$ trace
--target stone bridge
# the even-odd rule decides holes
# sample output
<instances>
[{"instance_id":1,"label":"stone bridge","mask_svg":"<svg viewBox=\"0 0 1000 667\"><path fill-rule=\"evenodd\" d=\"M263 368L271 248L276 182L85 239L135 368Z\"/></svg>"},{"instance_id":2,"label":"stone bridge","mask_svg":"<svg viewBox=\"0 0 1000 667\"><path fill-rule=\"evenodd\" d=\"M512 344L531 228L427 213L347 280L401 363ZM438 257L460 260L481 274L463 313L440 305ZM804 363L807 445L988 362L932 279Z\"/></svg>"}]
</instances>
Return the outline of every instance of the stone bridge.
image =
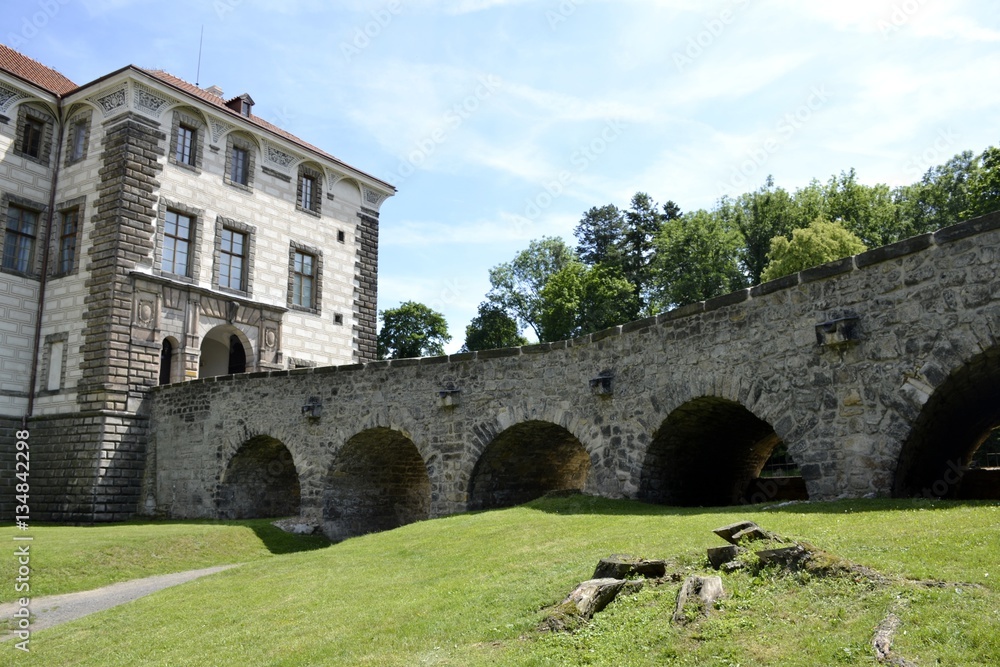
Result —
<instances>
[{"instance_id":1,"label":"stone bridge","mask_svg":"<svg viewBox=\"0 0 1000 667\"><path fill-rule=\"evenodd\" d=\"M974 452L1000 421L1000 214L994 214L677 310L565 342L448 356L212 378L158 388L153 393L143 508L146 513L177 517L303 516L319 523L335 539L456 512L513 505L555 490L575 488L603 496L682 505L720 505L807 494L812 499L876 496L997 496L996 470L967 468ZM759 480L761 468L779 445L796 466L799 477Z\"/></svg>"}]
</instances>

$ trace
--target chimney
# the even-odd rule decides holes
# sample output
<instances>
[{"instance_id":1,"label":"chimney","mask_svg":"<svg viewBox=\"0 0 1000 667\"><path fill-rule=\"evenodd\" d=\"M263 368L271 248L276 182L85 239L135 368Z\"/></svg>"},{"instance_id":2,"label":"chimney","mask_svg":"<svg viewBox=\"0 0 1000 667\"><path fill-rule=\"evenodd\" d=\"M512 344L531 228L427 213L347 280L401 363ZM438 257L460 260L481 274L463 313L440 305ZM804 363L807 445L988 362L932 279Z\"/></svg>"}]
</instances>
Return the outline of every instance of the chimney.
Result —
<instances>
[{"instance_id":1,"label":"chimney","mask_svg":"<svg viewBox=\"0 0 1000 667\"><path fill-rule=\"evenodd\" d=\"M203 90L206 92L219 97L223 97L223 91L218 85L213 85Z\"/></svg>"}]
</instances>

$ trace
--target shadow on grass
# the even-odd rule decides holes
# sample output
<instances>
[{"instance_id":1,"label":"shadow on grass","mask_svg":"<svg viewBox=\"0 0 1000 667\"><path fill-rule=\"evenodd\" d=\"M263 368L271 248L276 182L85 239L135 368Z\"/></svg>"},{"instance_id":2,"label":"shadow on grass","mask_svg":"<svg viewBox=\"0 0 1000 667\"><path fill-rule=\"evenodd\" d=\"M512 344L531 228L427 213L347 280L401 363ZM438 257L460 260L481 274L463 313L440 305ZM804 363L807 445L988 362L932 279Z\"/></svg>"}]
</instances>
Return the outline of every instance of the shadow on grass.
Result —
<instances>
[{"instance_id":1,"label":"shadow on grass","mask_svg":"<svg viewBox=\"0 0 1000 667\"><path fill-rule=\"evenodd\" d=\"M274 526L269 519L238 522L226 522L236 525L248 525L271 553L277 555L317 550L331 546L331 541L322 535L297 535L286 532Z\"/></svg>"},{"instance_id":2,"label":"shadow on grass","mask_svg":"<svg viewBox=\"0 0 1000 667\"><path fill-rule=\"evenodd\" d=\"M582 494L558 497L546 496L522 505L523 508L547 513L568 515L577 514L627 516L675 516L728 515L744 513L837 514L868 512L919 510L942 510L960 507L1000 506L997 501L975 500L949 501L920 498L906 499L860 499L823 502L809 502L767 503L712 507L684 507L660 505L633 500L613 500Z\"/></svg>"},{"instance_id":3,"label":"shadow on grass","mask_svg":"<svg viewBox=\"0 0 1000 667\"><path fill-rule=\"evenodd\" d=\"M132 520L118 523L70 524L39 522L32 525L49 527L70 526L81 528L138 527L204 525L249 528L267 549L271 554L278 555L318 550L331 546L331 541L322 534L312 535L299 535L287 533L271 524L274 519L229 520L194 519L189 520Z\"/></svg>"}]
</instances>

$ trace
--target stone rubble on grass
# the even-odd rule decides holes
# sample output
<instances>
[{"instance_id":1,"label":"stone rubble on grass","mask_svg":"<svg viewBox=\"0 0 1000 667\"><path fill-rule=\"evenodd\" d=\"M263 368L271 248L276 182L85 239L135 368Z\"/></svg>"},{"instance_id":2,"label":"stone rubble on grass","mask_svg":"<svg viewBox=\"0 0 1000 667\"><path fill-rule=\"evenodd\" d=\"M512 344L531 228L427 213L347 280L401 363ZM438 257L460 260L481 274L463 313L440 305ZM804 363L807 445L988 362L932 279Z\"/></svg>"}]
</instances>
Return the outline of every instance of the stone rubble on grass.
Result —
<instances>
[{"instance_id":1,"label":"stone rubble on grass","mask_svg":"<svg viewBox=\"0 0 1000 667\"><path fill-rule=\"evenodd\" d=\"M707 614L713 607L715 602L725 595L721 577L717 576L704 577L696 575L692 575L685 580L678 594L672 619L675 624L691 620L694 616Z\"/></svg>"},{"instance_id":2,"label":"stone rubble on grass","mask_svg":"<svg viewBox=\"0 0 1000 667\"><path fill-rule=\"evenodd\" d=\"M549 610L548 614L538 628L543 631L572 631L591 618L603 609L620 595L634 594L643 588L645 579L657 581L666 576L666 562L661 560L647 560L628 555L614 554L599 561L592 579L580 583L562 602ZM640 576L644 579L633 579L629 577Z\"/></svg>"}]
</instances>

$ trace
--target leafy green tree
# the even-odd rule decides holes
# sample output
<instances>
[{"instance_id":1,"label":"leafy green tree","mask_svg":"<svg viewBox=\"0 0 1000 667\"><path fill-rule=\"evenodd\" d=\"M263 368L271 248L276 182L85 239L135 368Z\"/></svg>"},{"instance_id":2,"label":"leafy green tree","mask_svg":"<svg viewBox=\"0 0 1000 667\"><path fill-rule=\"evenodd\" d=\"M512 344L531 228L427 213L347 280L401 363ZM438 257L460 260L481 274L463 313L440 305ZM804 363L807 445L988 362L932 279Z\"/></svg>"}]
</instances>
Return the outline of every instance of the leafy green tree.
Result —
<instances>
[{"instance_id":1,"label":"leafy green tree","mask_svg":"<svg viewBox=\"0 0 1000 667\"><path fill-rule=\"evenodd\" d=\"M970 187L977 180L980 159L969 150L956 155L944 164L929 168L919 182L897 188L894 194L902 218L911 234L930 232L956 223L966 218L972 209Z\"/></svg>"},{"instance_id":2,"label":"leafy green tree","mask_svg":"<svg viewBox=\"0 0 1000 667\"><path fill-rule=\"evenodd\" d=\"M911 235L902 223L890 188L884 184L866 186L857 181L856 171L852 168L848 171L832 177L826 186L827 214L831 220L840 221L846 229L852 232L870 248L889 244Z\"/></svg>"},{"instance_id":3,"label":"leafy green tree","mask_svg":"<svg viewBox=\"0 0 1000 667\"><path fill-rule=\"evenodd\" d=\"M490 301L500 306L524 328L530 327L541 340L541 327L539 322L541 310L540 292L551 276L557 273L571 262L577 261L573 252L560 237L544 237L530 243L528 248L518 253L513 260L490 269L489 274L492 287L487 296Z\"/></svg>"},{"instance_id":4,"label":"leafy green tree","mask_svg":"<svg viewBox=\"0 0 1000 667\"><path fill-rule=\"evenodd\" d=\"M480 304L478 308L478 314L466 328L466 338L462 350L469 351L515 347L527 344L527 340L520 333L520 329L516 321L501 307L487 301Z\"/></svg>"},{"instance_id":5,"label":"leafy green tree","mask_svg":"<svg viewBox=\"0 0 1000 667\"><path fill-rule=\"evenodd\" d=\"M655 298L654 305L661 310L675 307L721 295L745 286L745 278L738 265L742 239L739 232L727 226L719 211L698 210L664 225L657 239L653 288Z\"/></svg>"},{"instance_id":6,"label":"leafy green tree","mask_svg":"<svg viewBox=\"0 0 1000 667\"><path fill-rule=\"evenodd\" d=\"M578 261L574 261L552 276L541 292L542 301L540 341L548 342L572 338L630 321L636 309L636 299L633 286L620 273L617 268L600 265L589 267Z\"/></svg>"},{"instance_id":7,"label":"leafy green tree","mask_svg":"<svg viewBox=\"0 0 1000 667\"><path fill-rule=\"evenodd\" d=\"M650 286L653 272L652 264L655 247L655 240L664 222L665 214L660 212L656 203L647 193L637 192L632 198L629 209L624 212L624 230L621 246L621 262L619 267L622 274L633 286L635 295L641 307L645 307L649 302Z\"/></svg>"},{"instance_id":8,"label":"leafy green tree","mask_svg":"<svg viewBox=\"0 0 1000 667\"><path fill-rule=\"evenodd\" d=\"M397 308L380 311L379 316L383 324L377 338L378 354L380 359L389 359L444 355L444 344L451 340L444 316L423 304L407 300Z\"/></svg>"},{"instance_id":9,"label":"leafy green tree","mask_svg":"<svg viewBox=\"0 0 1000 667\"><path fill-rule=\"evenodd\" d=\"M818 219L806 228L793 230L791 239L780 236L773 238L771 246L770 261L762 276L763 281L772 280L798 271L862 252L867 249L863 242L840 223Z\"/></svg>"},{"instance_id":10,"label":"leafy green tree","mask_svg":"<svg viewBox=\"0 0 1000 667\"><path fill-rule=\"evenodd\" d=\"M624 214L615 205L611 204L599 207L593 207L585 213L574 230L574 234L578 242L576 250L579 259L587 265L602 264L620 266L625 224Z\"/></svg>"},{"instance_id":11,"label":"leafy green tree","mask_svg":"<svg viewBox=\"0 0 1000 667\"><path fill-rule=\"evenodd\" d=\"M994 147L988 147L978 158L979 168L973 175L969 184L969 203L964 217L974 217L986 214L1000 209L1000 148Z\"/></svg>"},{"instance_id":12,"label":"leafy green tree","mask_svg":"<svg viewBox=\"0 0 1000 667\"><path fill-rule=\"evenodd\" d=\"M735 199L723 199L719 205L720 212L728 227L738 230L744 241L738 255L741 268L751 284L759 284L762 271L767 263L767 254L770 249L770 241L775 236L789 234L797 225L797 217L793 198L786 190L774 186L773 177L768 176L764 186L756 191L744 194Z\"/></svg>"}]
</instances>

